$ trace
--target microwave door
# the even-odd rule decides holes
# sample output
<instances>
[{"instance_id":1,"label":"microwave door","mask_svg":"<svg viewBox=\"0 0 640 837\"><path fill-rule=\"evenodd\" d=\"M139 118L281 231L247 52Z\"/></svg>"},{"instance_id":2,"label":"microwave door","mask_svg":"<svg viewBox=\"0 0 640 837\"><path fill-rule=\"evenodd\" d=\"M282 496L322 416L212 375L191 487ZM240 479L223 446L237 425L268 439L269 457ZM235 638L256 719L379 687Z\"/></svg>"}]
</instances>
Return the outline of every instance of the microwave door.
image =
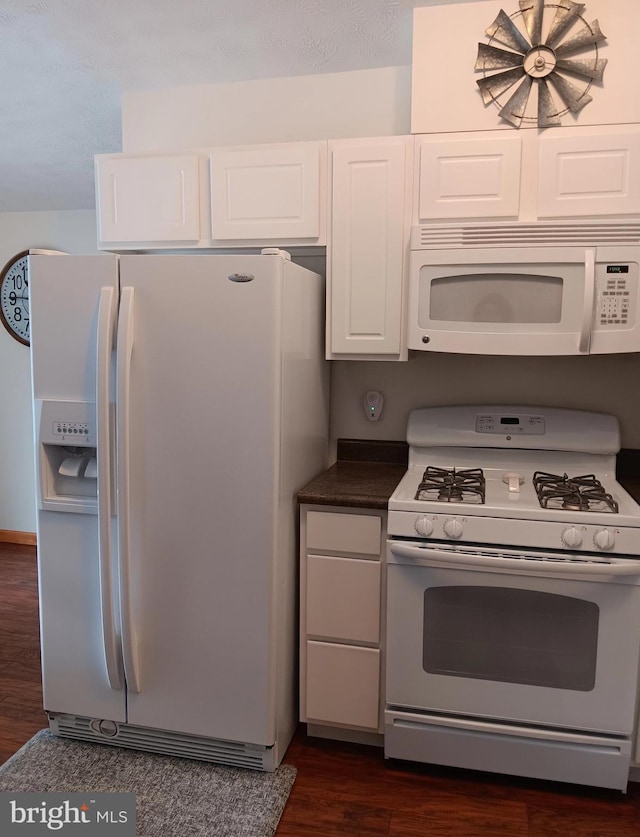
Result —
<instances>
[{"instance_id":1,"label":"microwave door","mask_svg":"<svg viewBox=\"0 0 640 837\"><path fill-rule=\"evenodd\" d=\"M555 252L553 248L516 250L487 248L473 251L415 251L411 255L409 349L496 355L558 355L585 354L589 352L595 300L595 251L576 248Z\"/></svg>"}]
</instances>

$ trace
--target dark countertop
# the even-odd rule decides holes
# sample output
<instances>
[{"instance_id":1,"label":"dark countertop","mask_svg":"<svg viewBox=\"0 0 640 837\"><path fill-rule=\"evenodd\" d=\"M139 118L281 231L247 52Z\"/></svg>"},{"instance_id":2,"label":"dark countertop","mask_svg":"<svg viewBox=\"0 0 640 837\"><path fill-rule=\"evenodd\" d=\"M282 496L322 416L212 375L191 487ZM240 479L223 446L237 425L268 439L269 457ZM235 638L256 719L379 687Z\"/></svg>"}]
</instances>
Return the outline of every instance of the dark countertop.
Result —
<instances>
[{"instance_id":1,"label":"dark countertop","mask_svg":"<svg viewBox=\"0 0 640 837\"><path fill-rule=\"evenodd\" d=\"M402 442L391 442L339 439L338 443L337 462L319 475L298 492L298 502L302 504L344 506L360 508L386 509L388 500L407 468L408 446ZM618 480L636 501L640 503L640 468L636 469L636 451L623 450L618 458Z\"/></svg>"},{"instance_id":2,"label":"dark countertop","mask_svg":"<svg viewBox=\"0 0 640 837\"><path fill-rule=\"evenodd\" d=\"M634 499L635 501L640 503L640 476L619 475L618 479L621 484Z\"/></svg>"},{"instance_id":3,"label":"dark countertop","mask_svg":"<svg viewBox=\"0 0 640 837\"><path fill-rule=\"evenodd\" d=\"M386 509L388 500L407 468L408 446L402 442L391 442L338 439L337 462L313 480L298 493L298 501L302 504L348 506L361 508Z\"/></svg>"},{"instance_id":4,"label":"dark countertop","mask_svg":"<svg viewBox=\"0 0 640 837\"><path fill-rule=\"evenodd\" d=\"M636 501L640 503L640 451L636 449L630 449L622 448L617 457L617 479Z\"/></svg>"}]
</instances>

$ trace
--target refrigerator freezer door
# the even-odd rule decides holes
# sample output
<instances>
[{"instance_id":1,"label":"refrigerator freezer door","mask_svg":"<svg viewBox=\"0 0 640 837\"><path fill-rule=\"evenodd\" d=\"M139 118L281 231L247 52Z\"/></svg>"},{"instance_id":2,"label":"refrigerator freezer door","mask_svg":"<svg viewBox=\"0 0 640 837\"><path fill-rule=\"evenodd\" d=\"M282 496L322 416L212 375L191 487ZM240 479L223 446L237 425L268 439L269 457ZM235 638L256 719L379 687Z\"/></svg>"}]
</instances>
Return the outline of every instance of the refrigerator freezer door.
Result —
<instances>
[{"instance_id":1,"label":"refrigerator freezer door","mask_svg":"<svg viewBox=\"0 0 640 837\"><path fill-rule=\"evenodd\" d=\"M119 449L118 458L129 457L119 469L119 480L127 474L129 500L128 565L121 575L121 600L128 603L123 655L135 669L137 690L128 695L128 722L132 724L270 746L275 740L274 549L279 483L279 438L281 366L280 333L283 260L259 256L124 256L121 260L121 293L133 296L133 320L127 325L132 360L117 384L127 389L129 419L127 453Z\"/></svg>"},{"instance_id":2,"label":"refrigerator freezer door","mask_svg":"<svg viewBox=\"0 0 640 837\"><path fill-rule=\"evenodd\" d=\"M39 585L44 706L45 710L120 721L126 720L126 704L121 674L117 608L110 596L103 598L104 587L98 552L98 515L94 513L73 513L40 509L37 520ZM32 331L32 369L37 471L45 466L40 438L39 405L44 401L56 401L56 420L66 420L64 402L96 404L96 350L99 302L102 288L109 288L115 296L118 290L117 258L113 256L33 256L30 263ZM113 569L109 584L112 590L116 583L116 573Z\"/></svg>"}]
</instances>

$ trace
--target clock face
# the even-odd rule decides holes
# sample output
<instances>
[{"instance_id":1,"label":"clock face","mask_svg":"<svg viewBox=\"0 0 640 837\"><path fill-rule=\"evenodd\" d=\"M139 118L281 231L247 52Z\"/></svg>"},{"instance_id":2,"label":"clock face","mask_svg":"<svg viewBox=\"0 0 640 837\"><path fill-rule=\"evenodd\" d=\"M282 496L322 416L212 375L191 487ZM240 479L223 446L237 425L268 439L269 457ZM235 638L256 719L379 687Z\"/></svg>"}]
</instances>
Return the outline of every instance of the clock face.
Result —
<instances>
[{"instance_id":1,"label":"clock face","mask_svg":"<svg viewBox=\"0 0 640 837\"><path fill-rule=\"evenodd\" d=\"M13 257L5 266L0 275L0 318L11 335L25 345L30 345L30 319L29 294L28 253L25 251Z\"/></svg>"}]
</instances>

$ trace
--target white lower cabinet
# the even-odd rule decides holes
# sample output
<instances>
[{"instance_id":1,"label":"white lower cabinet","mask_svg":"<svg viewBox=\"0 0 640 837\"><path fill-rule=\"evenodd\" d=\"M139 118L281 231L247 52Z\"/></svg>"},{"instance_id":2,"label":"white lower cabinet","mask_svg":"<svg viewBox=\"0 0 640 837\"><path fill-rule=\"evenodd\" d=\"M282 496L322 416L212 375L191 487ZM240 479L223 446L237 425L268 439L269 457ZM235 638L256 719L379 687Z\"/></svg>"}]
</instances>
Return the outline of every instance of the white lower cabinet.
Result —
<instances>
[{"instance_id":1,"label":"white lower cabinet","mask_svg":"<svg viewBox=\"0 0 640 837\"><path fill-rule=\"evenodd\" d=\"M380 649L360 647L323 642L308 641L306 646L307 664L307 689L306 710L307 718L331 725L336 724L374 729L378 729L379 707Z\"/></svg>"},{"instance_id":2,"label":"white lower cabinet","mask_svg":"<svg viewBox=\"0 0 640 837\"><path fill-rule=\"evenodd\" d=\"M383 623L383 547L386 537L386 511L318 506L301 506L300 670L301 720L325 728L348 729L378 733L382 731Z\"/></svg>"}]
</instances>

